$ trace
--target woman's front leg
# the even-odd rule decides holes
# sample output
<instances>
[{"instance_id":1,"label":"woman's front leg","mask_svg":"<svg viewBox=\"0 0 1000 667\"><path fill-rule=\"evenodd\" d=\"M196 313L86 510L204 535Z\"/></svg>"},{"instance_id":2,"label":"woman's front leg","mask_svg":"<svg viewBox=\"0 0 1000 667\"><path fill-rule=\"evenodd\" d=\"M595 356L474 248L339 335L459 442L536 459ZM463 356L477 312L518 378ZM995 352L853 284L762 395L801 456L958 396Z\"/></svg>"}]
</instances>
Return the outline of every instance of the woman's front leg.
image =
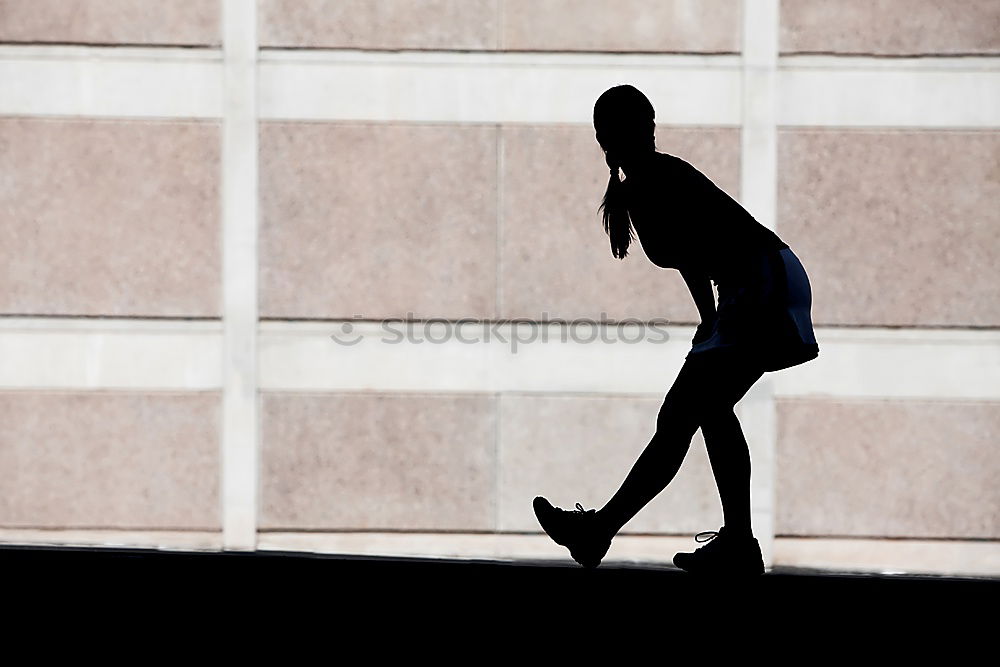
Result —
<instances>
[{"instance_id":1,"label":"woman's front leg","mask_svg":"<svg viewBox=\"0 0 1000 667\"><path fill-rule=\"evenodd\" d=\"M751 535L751 500L750 496L751 462L748 444L734 410L727 410L711 415L706 415L702 422L701 427L714 477L720 497L726 529L739 535Z\"/></svg>"}]
</instances>

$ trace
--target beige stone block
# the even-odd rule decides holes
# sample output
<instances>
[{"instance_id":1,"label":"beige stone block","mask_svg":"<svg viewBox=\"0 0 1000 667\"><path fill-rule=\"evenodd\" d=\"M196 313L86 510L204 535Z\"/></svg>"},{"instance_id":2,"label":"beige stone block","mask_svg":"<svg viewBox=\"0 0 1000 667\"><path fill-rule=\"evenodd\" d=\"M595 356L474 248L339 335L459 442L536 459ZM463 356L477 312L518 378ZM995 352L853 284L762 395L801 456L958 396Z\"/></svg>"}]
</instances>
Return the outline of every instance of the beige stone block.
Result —
<instances>
[{"instance_id":1,"label":"beige stone block","mask_svg":"<svg viewBox=\"0 0 1000 667\"><path fill-rule=\"evenodd\" d=\"M1000 322L1000 207L1000 131L942 131L782 129L778 141L778 234L795 249L809 274L813 293L814 324L997 326Z\"/></svg>"},{"instance_id":2,"label":"beige stone block","mask_svg":"<svg viewBox=\"0 0 1000 667\"><path fill-rule=\"evenodd\" d=\"M489 395L351 394L291 394L267 393L263 395L260 527L264 529L322 529L493 530L495 525L495 400Z\"/></svg>"},{"instance_id":3,"label":"beige stone block","mask_svg":"<svg viewBox=\"0 0 1000 667\"><path fill-rule=\"evenodd\" d=\"M501 259L501 313L507 317L527 317L600 318L603 312L611 319L660 319L690 323L699 321L692 298L678 271L658 268L649 261L636 240L623 261L613 257L598 209L608 184L609 172L591 126L549 126L513 125L502 128L504 157ZM675 129L660 126L657 131L657 149L689 161L738 200L740 138L738 130L719 128Z\"/></svg>"},{"instance_id":4,"label":"beige stone block","mask_svg":"<svg viewBox=\"0 0 1000 667\"><path fill-rule=\"evenodd\" d=\"M214 122L177 122L3 118L0 124L0 211L5 237L0 249L0 312L11 314L137 316L219 316L221 303L220 157L219 125Z\"/></svg>"},{"instance_id":5,"label":"beige stone block","mask_svg":"<svg viewBox=\"0 0 1000 667\"><path fill-rule=\"evenodd\" d=\"M0 392L0 468L0 526L7 528L145 528L215 530L221 529L219 490L220 466L220 397L218 393L16 392Z\"/></svg>"},{"instance_id":6,"label":"beige stone block","mask_svg":"<svg viewBox=\"0 0 1000 667\"><path fill-rule=\"evenodd\" d=\"M887 55L995 54L1000 52L1000 4L994 0L868 0L782 0L780 4L780 21L779 45L781 53L841 53Z\"/></svg>"},{"instance_id":7,"label":"beige stone block","mask_svg":"<svg viewBox=\"0 0 1000 667\"><path fill-rule=\"evenodd\" d=\"M609 51L735 53L740 51L740 3L726 0L597 0L502 0L502 48L510 50L553 51Z\"/></svg>"},{"instance_id":8,"label":"beige stone block","mask_svg":"<svg viewBox=\"0 0 1000 667\"><path fill-rule=\"evenodd\" d=\"M261 166L260 252L261 312L263 317L296 318L405 317L409 311L416 317L493 317L495 309L496 281L497 140L494 126L413 124L263 122L260 137Z\"/></svg>"},{"instance_id":9,"label":"beige stone block","mask_svg":"<svg viewBox=\"0 0 1000 667\"><path fill-rule=\"evenodd\" d=\"M1000 534L1000 461L995 452L1000 438L1000 403L986 402L784 399L777 402L778 430L776 492L778 535L901 537L920 538L997 538Z\"/></svg>"},{"instance_id":10,"label":"beige stone block","mask_svg":"<svg viewBox=\"0 0 1000 667\"><path fill-rule=\"evenodd\" d=\"M496 0L357 0L259 0L259 33L261 46L387 49L493 50L497 40Z\"/></svg>"},{"instance_id":11,"label":"beige stone block","mask_svg":"<svg viewBox=\"0 0 1000 667\"><path fill-rule=\"evenodd\" d=\"M542 494L554 505L572 510L579 501L586 509L602 507L618 489L655 432L655 423L662 399L611 396L601 397L504 395L501 400L499 479L500 483L500 529L506 531L540 531L532 509L532 498ZM722 523L722 510L700 429L695 435L684 463L672 483L623 527L623 533L691 533L703 530L716 530ZM664 395L672 379L665 377Z\"/></svg>"},{"instance_id":12,"label":"beige stone block","mask_svg":"<svg viewBox=\"0 0 1000 667\"><path fill-rule=\"evenodd\" d=\"M221 0L160 0L154 3L147 0L0 0L0 42L26 42L167 45L221 45Z\"/></svg>"}]
</instances>

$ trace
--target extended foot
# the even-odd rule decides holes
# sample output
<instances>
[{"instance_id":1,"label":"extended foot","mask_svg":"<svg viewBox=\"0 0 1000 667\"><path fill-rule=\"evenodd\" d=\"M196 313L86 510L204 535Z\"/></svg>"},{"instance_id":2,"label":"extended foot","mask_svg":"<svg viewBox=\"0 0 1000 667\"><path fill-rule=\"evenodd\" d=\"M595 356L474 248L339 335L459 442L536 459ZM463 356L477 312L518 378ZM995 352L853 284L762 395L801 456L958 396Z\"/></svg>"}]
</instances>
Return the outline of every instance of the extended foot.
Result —
<instances>
[{"instance_id":1,"label":"extended foot","mask_svg":"<svg viewBox=\"0 0 1000 667\"><path fill-rule=\"evenodd\" d=\"M554 507L542 496L534 498L533 504L534 512L543 530L557 543L568 548L573 559L586 568L596 568L608 551L613 537L601 522L595 509L586 510L577 502L576 510L568 511Z\"/></svg>"},{"instance_id":2,"label":"extended foot","mask_svg":"<svg viewBox=\"0 0 1000 667\"><path fill-rule=\"evenodd\" d=\"M730 532L724 526L718 531L706 531L695 535L695 541L709 543L692 553L677 553L673 559L674 565L693 574L732 576L752 576L764 574L764 567L759 544L751 535L740 535ZM698 538L705 535L704 540Z\"/></svg>"}]
</instances>

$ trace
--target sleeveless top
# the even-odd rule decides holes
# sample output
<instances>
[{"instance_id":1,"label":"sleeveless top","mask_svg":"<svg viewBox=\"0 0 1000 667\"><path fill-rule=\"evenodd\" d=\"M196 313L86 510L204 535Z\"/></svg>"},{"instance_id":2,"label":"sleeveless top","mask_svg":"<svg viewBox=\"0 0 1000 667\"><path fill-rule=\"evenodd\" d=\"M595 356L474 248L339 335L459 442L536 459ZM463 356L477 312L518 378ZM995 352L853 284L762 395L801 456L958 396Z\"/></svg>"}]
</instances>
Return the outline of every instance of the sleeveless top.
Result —
<instances>
[{"instance_id":1,"label":"sleeveless top","mask_svg":"<svg viewBox=\"0 0 1000 667\"><path fill-rule=\"evenodd\" d=\"M628 210L642 249L652 263L660 267L698 271L706 274L717 285L731 286L745 284L754 279L755 259L789 247L778 235L760 223L737 202L691 164L676 156L656 152L652 168L646 174L627 177L623 182L628 199Z\"/></svg>"}]
</instances>

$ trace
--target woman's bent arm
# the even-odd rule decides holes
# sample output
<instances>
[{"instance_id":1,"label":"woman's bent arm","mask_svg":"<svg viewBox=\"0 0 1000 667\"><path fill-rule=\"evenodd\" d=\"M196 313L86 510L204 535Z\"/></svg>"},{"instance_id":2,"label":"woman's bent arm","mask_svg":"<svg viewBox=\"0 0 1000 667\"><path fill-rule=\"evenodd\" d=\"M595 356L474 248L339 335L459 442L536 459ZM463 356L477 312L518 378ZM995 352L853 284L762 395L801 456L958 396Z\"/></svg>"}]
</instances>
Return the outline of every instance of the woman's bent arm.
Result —
<instances>
[{"instance_id":1,"label":"woman's bent arm","mask_svg":"<svg viewBox=\"0 0 1000 667\"><path fill-rule=\"evenodd\" d=\"M695 303L701 318L702 322L711 322L716 316L715 296L710 279L706 273L693 270L686 269L680 271L683 278L686 283Z\"/></svg>"}]
</instances>

